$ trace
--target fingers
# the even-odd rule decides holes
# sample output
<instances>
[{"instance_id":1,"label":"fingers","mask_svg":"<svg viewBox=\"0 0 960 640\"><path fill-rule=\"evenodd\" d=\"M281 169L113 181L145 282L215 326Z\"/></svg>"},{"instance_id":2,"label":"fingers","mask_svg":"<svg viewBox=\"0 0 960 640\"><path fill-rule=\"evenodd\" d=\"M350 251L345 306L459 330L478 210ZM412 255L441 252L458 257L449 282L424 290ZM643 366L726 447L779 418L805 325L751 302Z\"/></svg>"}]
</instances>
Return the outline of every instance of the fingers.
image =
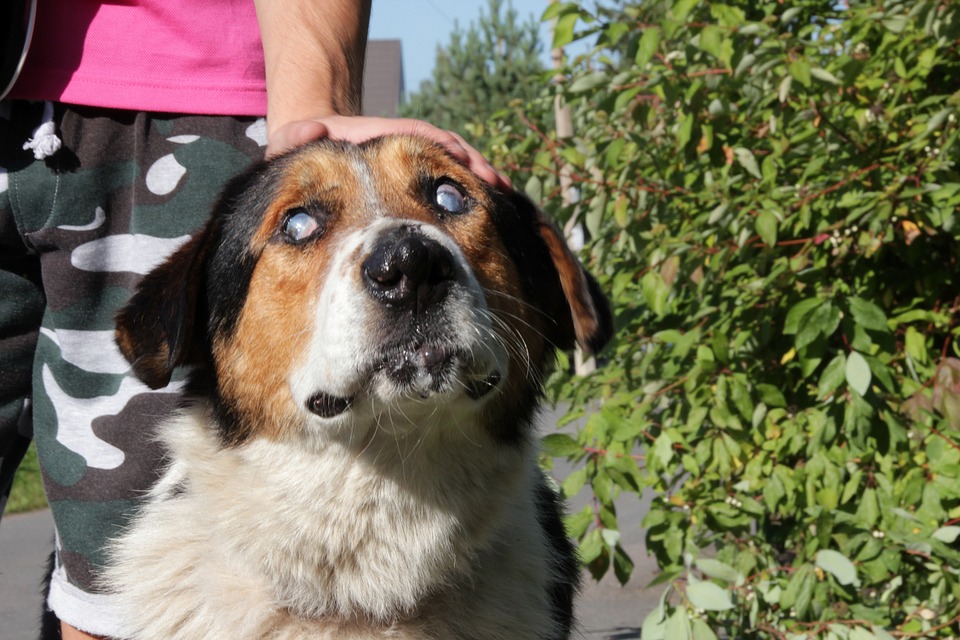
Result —
<instances>
[{"instance_id":1,"label":"fingers","mask_svg":"<svg viewBox=\"0 0 960 640\"><path fill-rule=\"evenodd\" d=\"M322 118L289 122L269 135L266 156L272 157L296 146L324 137L348 141L357 144L379 136L391 134L404 134L421 136L439 143L456 159L467 167L479 177L493 186L505 190L513 190L511 181L492 167L482 154L457 133L441 129L421 120L398 118L330 116Z\"/></svg>"},{"instance_id":2,"label":"fingers","mask_svg":"<svg viewBox=\"0 0 960 640\"><path fill-rule=\"evenodd\" d=\"M268 142L265 154L268 159L295 147L327 136L329 132L328 128L323 122L316 120L301 120L288 123L268 136Z\"/></svg>"},{"instance_id":3,"label":"fingers","mask_svg":"<svg viewBox=\"0 0 960 640\"><path fill-rule=\"evenodd\" d=\"M90 635L73 627L65 622L60 622L61 630L61 636L62 640L107 640L99 636Z\"/></svg>"}]
</instances>

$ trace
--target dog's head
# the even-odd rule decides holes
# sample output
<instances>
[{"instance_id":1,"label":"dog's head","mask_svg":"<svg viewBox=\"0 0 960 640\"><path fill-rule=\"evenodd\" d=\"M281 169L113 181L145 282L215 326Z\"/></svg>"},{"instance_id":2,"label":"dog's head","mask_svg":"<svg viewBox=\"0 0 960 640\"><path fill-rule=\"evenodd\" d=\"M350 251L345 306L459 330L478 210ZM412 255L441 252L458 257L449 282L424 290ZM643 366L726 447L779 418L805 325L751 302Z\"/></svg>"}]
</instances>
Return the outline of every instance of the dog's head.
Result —
<instances>
[{"instance_id":1,"label":"dog's head","mask_svg":"<svg viewBox=\"0 0 960 640\"><path fill-rule=\"evenodd\" d=\"M522 424L529 416L555 349L566 349L577 343L594 352L608 340L611 330L610 312L593 279L587 275L556 230L526 197L495 191L430 141L411 137L385 137L358 146L322 140L255 167L230 183L206 227L146 278L117 319L117 343L138 377L154 389L166 385L177 365L193 365L204 392L213 397L224 442L237 444L252 436L288 438L304 433L346 433L360 424L409 423L438 411L456 417L480 415L497 438L517 438L524 434L503 425L509 415Z\"/></svg>"}]
</instances>

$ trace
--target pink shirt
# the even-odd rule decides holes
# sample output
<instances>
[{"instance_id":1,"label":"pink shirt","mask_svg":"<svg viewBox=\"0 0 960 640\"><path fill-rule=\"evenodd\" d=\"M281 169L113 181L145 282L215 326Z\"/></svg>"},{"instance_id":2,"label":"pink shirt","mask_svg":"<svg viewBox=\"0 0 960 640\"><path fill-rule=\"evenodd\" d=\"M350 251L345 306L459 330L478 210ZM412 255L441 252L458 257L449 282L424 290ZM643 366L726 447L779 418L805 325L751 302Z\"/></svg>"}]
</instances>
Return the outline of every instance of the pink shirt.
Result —
<instances>
[{"instance_id":1,"label":"pink shirt","mask_svg":"<svg viewBox=\"0 0 960 640\"><path fill-rule=\"evenodd\" d=\"M11 93L10 98L59 101L73 104L144 111L222 115L265 115L266 101L264 61L253 0L40 0L34 35L22 73Z\"/></svg>"}]
</instances>

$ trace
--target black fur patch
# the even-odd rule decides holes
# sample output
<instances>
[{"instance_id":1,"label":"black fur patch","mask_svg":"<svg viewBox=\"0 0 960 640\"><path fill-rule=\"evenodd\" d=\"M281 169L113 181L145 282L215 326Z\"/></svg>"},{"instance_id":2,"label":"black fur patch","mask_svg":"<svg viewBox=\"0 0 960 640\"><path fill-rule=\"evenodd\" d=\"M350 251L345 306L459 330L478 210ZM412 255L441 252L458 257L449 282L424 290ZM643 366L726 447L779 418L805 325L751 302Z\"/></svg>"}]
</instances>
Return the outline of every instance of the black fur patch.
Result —
<instances>
[{"instance_id":1,"label":"black fur patch","mask_svg":"<svg viewBox=\"0 0 960 640\"><path fill-rule=\"evenodd\" d=\"M559 496L543 480L538 484L536 499L538 521L546 533L550 547L554 550L554 571L559 578L548 586L553 618L560 623L564 631L556 640L561 640L569 636L574 620L574 600L581 583L581 575L575 548L567 536L562 520L563 506Z\"/></svg>"}]
</instances>

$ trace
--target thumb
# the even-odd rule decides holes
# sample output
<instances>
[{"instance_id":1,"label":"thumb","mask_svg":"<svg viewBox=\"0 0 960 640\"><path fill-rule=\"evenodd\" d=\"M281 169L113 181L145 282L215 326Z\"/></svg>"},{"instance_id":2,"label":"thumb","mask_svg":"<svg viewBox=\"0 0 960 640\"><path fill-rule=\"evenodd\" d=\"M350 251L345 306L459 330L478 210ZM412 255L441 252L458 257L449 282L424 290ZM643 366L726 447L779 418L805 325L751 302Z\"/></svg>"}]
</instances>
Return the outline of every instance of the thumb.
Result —
<instances>
[{"instance_id":1,"label":"thumb","mask_svg":"<svg viewBox=\"0 0 960 640\"><path fill-rule=\"evenodd\" d=\"M321 122L313 120L300 120L285 124L268 136L268 142L265 155L267 159L278 155L292 148L329 135L329 128Z\"/></svg>"}]
</instances>

